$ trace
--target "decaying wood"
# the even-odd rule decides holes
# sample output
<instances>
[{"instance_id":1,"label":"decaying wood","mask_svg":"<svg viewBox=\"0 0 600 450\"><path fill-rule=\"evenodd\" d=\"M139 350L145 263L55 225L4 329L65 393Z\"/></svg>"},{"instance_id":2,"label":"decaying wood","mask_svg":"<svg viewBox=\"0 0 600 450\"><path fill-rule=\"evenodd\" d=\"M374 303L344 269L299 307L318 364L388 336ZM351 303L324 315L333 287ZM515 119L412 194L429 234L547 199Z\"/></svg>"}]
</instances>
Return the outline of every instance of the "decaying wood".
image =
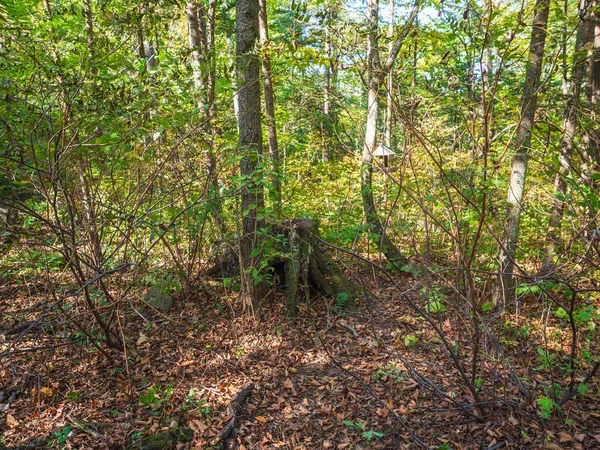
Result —
<instances>
[{"instance_id":1,"label":"decaying wood","mask_svg":"<svg viewBox=\"0 0 600 450\"><path fill-rule=\"evenodd\" d=\"M233 449L237 447L235 438L237 434L237 422L244 404L250 394L256 387L253 383L250 383L237 393L230 402L227 411L228 414L231 418L219 434L218 443L220 443L222 449Z\"/></svg>"},{"instance_id":2,"label":"decaying wood","mask_svg":"<svg viewBox=\"0 0 600 450\"><path fill-rule=\"evenodd\" d=\"M280 286L284 288L288 317L293 318L297 315L299 301L303 298L307 301L310 295L310 289L335 300L338 307L352 310L356 308L356 301L362 289L356 285L347 278L328 252L320 237L316 222L309 219L290 219L270 228L274 235L285 235L285 243L277 250L286 256L268 262L280 281ZM231 254L206 272L208 276L228 278L239 275L238 255Z\"/></svg>"},{"instance_id":3,"label":"decaying wood","mask_svg":"<svg viewBox=\"0 0 600 450\"><path fill-rule=\"evenodd\" d=\"M292 318L296 316L299 296L299 287L304 287L304 293L307 297L309 286L329 297L342 302L341 306L351 310L356 309L356 302L360 289L346 277L322 244L317 225L314 221L307 219L297 219L284 222L280 229L288 237L288 258L284 260L285 274L285 287L288 316Z\"/></svg>"}]
</instances>

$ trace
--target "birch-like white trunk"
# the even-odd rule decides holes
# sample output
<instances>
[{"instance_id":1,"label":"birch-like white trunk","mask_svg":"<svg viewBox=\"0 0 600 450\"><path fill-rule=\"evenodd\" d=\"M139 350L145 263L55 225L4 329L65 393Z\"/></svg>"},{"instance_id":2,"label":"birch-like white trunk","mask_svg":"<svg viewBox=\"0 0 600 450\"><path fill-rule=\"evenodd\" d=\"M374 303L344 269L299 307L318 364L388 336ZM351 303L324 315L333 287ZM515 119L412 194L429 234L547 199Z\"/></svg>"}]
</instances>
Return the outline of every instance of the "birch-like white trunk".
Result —
<instances>
[{"instance_id":1,"label":"birch-like white trunk","mask_svg":"<svg viewBox=\"0 0 600 450\"><path fill-rule=\"evenodd\" d=\"M546 39L550 0L536 0L535 11L530 42L528 64L526 72L523 94L521 100L521 112L517 132L515 146L515 154L513 158L507 200L510 204L500 251L500 260L496 291L494 295L494 301L498 302L502 298L505 304L514 293L514 285L513 272L515 265L515 259L519 236L523 197L535 115L537 108L537 98L544 58L545 43Z\"/></svg>"},{"instance_id":2,"label":"birch-like white trunk","mask_svg":"<svg viewBox=\"0 0 600 450\"><path fill-rule=\"evenodd\" d=\"M565 206L565 197L567 193L567 179L572 169L572 159L574 140L578 126L579 116L581 87L586 67L586 57L584 49L589 35L590 17L586 16L578 25L573 60L573 64L570 82L568 86L564 109L564 128L561 141L559 160L560 167L555 177L553 202L546 239L544 256L539 275L547 275L555 269L555 263L556 249L559 243L559 232Z\"/></svg>"}]
</instances>

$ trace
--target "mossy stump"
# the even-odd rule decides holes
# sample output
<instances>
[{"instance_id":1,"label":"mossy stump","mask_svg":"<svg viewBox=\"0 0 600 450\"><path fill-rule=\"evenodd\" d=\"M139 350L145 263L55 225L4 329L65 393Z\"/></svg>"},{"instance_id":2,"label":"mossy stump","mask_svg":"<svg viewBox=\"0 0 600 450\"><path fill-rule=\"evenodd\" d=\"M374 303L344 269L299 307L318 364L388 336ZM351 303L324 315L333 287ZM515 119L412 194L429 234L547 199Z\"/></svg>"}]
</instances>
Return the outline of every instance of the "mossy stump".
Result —
<instances>
[{"instance_id":1,"label":"mossy stump","mask_svg":"<svg viewBox=\"0 0 600 450\"><path fill-rule=\"evenodd\" d=\"M342 306L351 311L356 309L356 302L360 289L346 277L327 251L325 245L321 240L317 224L309 219L295 219L284 222L281 226L279 231L286 235L288 247L287 252L288 257L283 260L285 293L287 312L289 318L296 318L298 306L302 296L308 301L310 288L339 302Z\"/></svg>"},{"instance_id":2,"label":"mossy stump","mask_svg":"<svg viewBox=\"0 0 600 450\"><path fill-rule=\"evenodd\" d=\"M309 299L311 289L336 301L338 305L349 311L357 310L356 300L360 294L361 288L347 278L328 252L327 247L321 239L318 227L315 221L308 219L290 219L272 227L271 230L274 235L284 235L286 239L279 252L286 256L268 262L271 267L284 291L287 314L290 319L296 318L298 311L298 306L301 301ZM239 264L237 255L230 255L207 271L207 275L215 277L231 277L239 274Z\"/></svg>"}]
</instances>

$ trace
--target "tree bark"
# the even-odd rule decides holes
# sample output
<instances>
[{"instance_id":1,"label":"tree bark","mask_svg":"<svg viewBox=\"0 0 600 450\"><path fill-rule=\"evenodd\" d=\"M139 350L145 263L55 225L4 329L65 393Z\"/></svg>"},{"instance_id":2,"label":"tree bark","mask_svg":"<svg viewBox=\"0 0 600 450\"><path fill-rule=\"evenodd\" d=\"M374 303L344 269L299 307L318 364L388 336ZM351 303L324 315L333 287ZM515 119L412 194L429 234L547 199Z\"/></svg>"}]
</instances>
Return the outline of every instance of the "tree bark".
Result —
<instances>
[{"instance_id":1,"label":"tree bark","mask_svg":"<svg viewBox=\"0 0 600 450\"><path fill-rule=\"evenodd\" d=\"M336 301L336 306L352 311L356 310L356 300L361 289L349 280L343 273L324 247L316 223L308 219L286 220L281 230L287 237L289 247L288 256L284 263L286 305L288 318L295 318L297 314L298 304L300 297L300 287L303 287L304 297L308 300L310 295L308 289L311 287Z\"/></svg>"},{"instance_id":2,"label":"tree bark","mask_svg":"<svg viewBox=\"0 0 600 450\"><path fill-rule=\"evenodd\" d=\"M390 70L387 76L386 118L385 137L384 142L385 146L391 149L393 102L393 69ZM394 19L394 0L390 0L389 9L390 7L390 13L388 29L388 38L390 39L389 48L390 54L393 48L392 38L393 40L394 27L393 23Z\"/></svg>"},{"instance_id":3,"label":"tree bark","mask_svg":"<svg viewBox=\"0 0 600 450\"><path fill-rule=\"evenodd\" d=\"M598 106L600 103L600 12L596 11L597 2L594 2L591 8L591 15L589 27L589 41L593 44L591 49L588 52L588 62L586 70L586 101L589 105L590 123L597 124L600 117L598 113ZM600 130L596 127L592 126L584 135L584 146L583 148L585 161L581 170L584 181L592 190L598 191L598 188L594 181L594 174L597 173L600 160L599 147L600 149ZM590 210L590 216L594 217L596 212Z\"/></svg>"},{"instance_id":4,"label":"tree bark","mask_svg":"<svg viewBox=\"0 0 600 450\"><path fill-rule=\"evenodd\" d=\"M324 124L324 139L322 153L322 161L329 161L337 152L338 144L338 139L334 135L337 122L337 101L338 59L333 33L333 24L337 21L338 13L338 0L332 0L328 6L326 13L325 36L325 52L327 60L324 73L324 92L323 111L325 123Z\"/></svg>"},{"instance_id":5,"label":"tree bark","mask_svg":"<svg viewBox=\"0 0 600 450\"><path fill-rule=\"evenodd\" d=\"M278 147L277 132L275 114L275 100L271 69L269 40L268 33L267 9L266 0L259 0L259 17L260 39L262 50L262 68L265 104L269 150L272 167L272 174L271 178L272 186L271 197L276 218L281 217L282 198L281 196L280 167L281 167Z\"/></svg>"},{"instance_id":6,"label":"tree bark","mask_svg":"<svg viewBox=\"0 0 600 450\"><path fill-rule=\"evenodd\" d=\"M517 128L515 148L516 152L512 161L512 167L507 199L510 205L505 225L504 236L500 251L500 258L499 273L497 279L497 288L493 298L496 303L502 297L505 303L514 287L513 274L517 246L518 242L523 193L525 184L532 132L537 106L537 97L543 65L549 10L549 0L536 0L535 11L529 50L529 57L521 103L520 121Z\"/></svg>"},{"instance_id":7,"label":"tree bark","mask_svg":"<svg viewBox=\"0 0 600 450\"><path fill-rule=\"evenodd\" d=\"M198 109L205 111L205 120L207 129L211 132L213 140L218 131L212 127L212 119L216 113L215 92L215 68L214 41L214 24L216 9L216 0L210 0L207 13L205 15L204 4L188 2L185 9L186 13L193 75ZM210 204L214 224L220 232L226 232L226 226L223 219L222 202L216 198L219 194L219 181L217 169L217 161L211 145L208 145L206 163L210 180L209 197L213 198Z\"/></svg>"},{"instance_id":8,"label":"tree bark","mask_svg":"<svg viewBox=\"0 0 600 450\"><path fill-rule=\"evenodd\" d=\"M203 46L198 9L200 8L200 4L191 2L187 4L185 9L187 21L189 41L189 46L191 50L191 63L194 82L194 87L196 91L198 109L203 107L204 101L202 90L203 85L202 66L202 58Z\"/></svg>"},{"instance_id":9,"label":"tree bark","mask_svg":"<svg viewBox=\"0 0 600 450\"><path fill-rule=\"evenodd\" d=\"M258 232L263 226L263 221L257 213L264 210L264 193L261 184L256 183L255 178L259 160L262 154L261 109L259 65L258 57L255 51L259 35L258 0L238 0L236 4L236 66L239 85L237 95L239 108L238 123L239 136L238 145L241 154L240 173L245 183L241 191L242 231L240 238L240 262L242 281L242 290L246 297L246 304L251 307L258 306L269 290L267 284L260 280L260 265L261 255L259 250L252 253L254 249L260 249L261 238Z\"/></svg>"},{"instance_id":10,"label":"tree bark","mask_svg":"<svg viewBox=\"0 0 600 450\"><path fill-rule=\"evenodd\" d=\"M565 206L565 197L567 193L567 177L571 173L574 138L576 133L579 119L580 98L581 88L586 66L586 57L584 49L589 35L588 30L590 22L589 17L584 17L578 24L571 77L565 101L564 112L564 128L561 141L559 160L560 166L555 178L553 203L546 237L544 257L539 275L547 275L555 269L555 263L554 259L559 241L559 232Z\"/></svg>"},{"instance_id":11,"label":"tree bark","mask_svg":"<svg viewBox=\"0 0 600 450\"><path fill-rule=\"evenodd\" d=\"M402 31L392 46L388 57L384 63L380 62L378 46L379 42L378 9L378 0L368 0L368 9L367 18L368 22L367 79L367 113L364 143L362 155L361 176L361 193L364 212L369 230L379 242L380 250L391 264L400 269L411 265L410 261L404 256L400 252L388 237L380 220L374 200L372 183L373 163L373 152L376 146L379 89L382 82L390 71L412 24L418 12L418 2L413 8Z\"/></svg>"}]
</instances>

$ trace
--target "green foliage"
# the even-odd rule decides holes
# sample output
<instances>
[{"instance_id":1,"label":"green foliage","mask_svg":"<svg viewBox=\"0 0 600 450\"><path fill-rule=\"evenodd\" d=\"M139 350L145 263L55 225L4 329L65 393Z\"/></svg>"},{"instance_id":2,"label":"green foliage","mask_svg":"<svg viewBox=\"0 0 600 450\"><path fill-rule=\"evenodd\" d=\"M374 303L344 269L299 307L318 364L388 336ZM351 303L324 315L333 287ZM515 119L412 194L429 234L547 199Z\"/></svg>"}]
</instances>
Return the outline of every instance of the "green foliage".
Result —
<instances>
[{"instance_id":1,"label":"green foliage","mask_svg":"<svg viewBox=\"0 0 600 450\"><path fill-rule=\"evenodd\" d=\"M382 437L385 435L382 433L371 430L366 431L364 422L355 422L348 420L344 420L343 423L348 427L356 430L361 432L361 437L369 441L377 437Z\"/></svg>"},{"instance_id":2,"label":"green foliage","mask_svg":"<svg viewBox=\"0 0 600 450\"><path fill-rule=\"evenodd\" d=\"M67 425L64 427L59 431L54 433L55 439L51 440L49 440L48 444L51 445L55 442L59 444L66 442L69 437L69 435L71 432L71 426Z\"/></svg>"},{"instance_id":3,"label":"green foliage","mask_svg":"<svg viewBox=\"0 0 600 450\"><path fill-rule=\"evenodd\" d=\"M207 405L207 401L204 399L197 399L198 394L192 387L188 393L181 407L182 410L185 411L192 409L199 409L201 413L204 417L209 417L212 413L211 408Z\"/></svg>"},{"instance_id":4,"label":"green foliage","mask_svg":"<svg viewBox=\"0 0 600 450\"><path fill-rule=\"evenodd\" d=\"M390 379L398 383L404 382L408 379L408 375L404 373L400 370L393 366L389 365L384 368L379 366L376 373L373 376L373 380L376 381L383 379Z\"/></svg>"},{"instance_id":5,"label":"green foliage","mask_svg":"<svg viewBox=\"0 0 600 450\"><path fill-rule=\"evenodd\" d=\"M336 311L343 310L345 307L349 299L349 294L345 292L341 292L337 294L335 301L336 301L335 308Z\"/></svg>"},{"instance_id":6,"label":"green foliage","mask_svg":"<svg viewBox=\"0 0 600 450\"><path fill-rule=\"evenodd\" d=\"M555 402L551 398L547 397L543 397L536 400L536 401L540 407L541 415L544 420L550 418L557 406Z\"/></svg>"},{"instance_id":7,"label":"green foliage","mask_svg":"<svg viewBox=\"0 0 600 450\"><path fill-rule=\"evenodd\" d=\"M425 307L425 311L432 314L438 314L446 311L446 306L444 303L446 296L439 287L433 287L427 291L424 287L419 291L421 295L426 299Z\"/></svg>"},{"instance_id":8,"label":"green foliage","mask_svg":"<svg viewBox=\"0 0 600 450\"><path fill-rule=\"evenodd\" d=\"M412 334L409 334L405 336L404 341L405 346L410 348L414 348L418 342L418 340L419 340L417 336Z\"/></svg>"},{"instance_id":9,"label":"green foliage","mask_svg":"<svg viewBox=\"0 0 600 450\"><path fill-rule=\"evenodd\" d=\"M533 370L541 370L548 369L553 367L556 361L554 357L547 349L538 346L537 351L536 362L538 363L538 367Z\"/></svg>"}]
</instances>

